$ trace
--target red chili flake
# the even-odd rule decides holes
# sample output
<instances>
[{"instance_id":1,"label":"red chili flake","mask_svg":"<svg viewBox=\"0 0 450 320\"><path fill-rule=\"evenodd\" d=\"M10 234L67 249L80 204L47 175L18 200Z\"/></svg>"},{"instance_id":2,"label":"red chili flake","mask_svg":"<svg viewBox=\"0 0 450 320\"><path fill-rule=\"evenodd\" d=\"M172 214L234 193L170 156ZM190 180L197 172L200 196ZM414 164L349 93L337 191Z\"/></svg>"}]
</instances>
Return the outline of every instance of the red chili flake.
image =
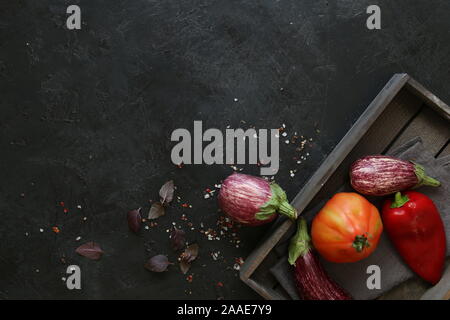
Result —
<instances>
[{"instance_id":1,"label":"red chili flake","mask_svg":"<svg viewBox=\"0 0 450 320\"><path fill-rule=\"evenodd\" d=\"M68 213L69 211L69 209L65 208L63 210L64 213Z\"/></svg>"},{"instance_id":2,"label":"red chili flake","mask_svg":"<svg viewBox=\"0 0 450 320\"><path fill-rule=\"evenodd\" d=\"M52 231L57 234L60 233L60 229L56 226L54 227L52 227Z\"/></svg>"},{"instance_id":3,"label":"red chili flake","mask_svg":"<svg viewBox=\"0 0 450 320\"><path fill-rule=\"evenodd\" d=\"M206 188L205 191L205 192L210 193L211 191L211 189L210 188Z\"/></svg>"},{"instance_id":4,"label":"red chili flake","mask_svg":"<svg viewBox=\"0 0 450 320\"><path fill-rule=\"evenodd\" d=\"M186 278L187 281L191 283L193 280L193 275L188 275Z\"/></svg>"},{"instance_id":5,"label":"red chili flake","mask_svg":"<svg viewBox=\"0 0 450 320\"><path fill-rule=\"evenodd\" d=\"M65 207L65 203L62 201L60 203L59 201L59 205L62 207Z\"/></svg>"},{"instance_id":6,"label":"red chili flake","mask_svg":"<svg viewBox=\"0 0 450 320\"><path fill-rule=\"evenodd\" d=\"M240 258L235 258L235 263L240 264L238 265L242 265L244 262L243 258L239 257Z\"/></svg>"},{"instance_id":7,"label":"red chili flake","mask_svg":"<svg viewBox=\"0 0 450 320\"><path fill-rule=\"evenodd\" d=\"M221 282L218 282L217 285L217 287L222 287L225 285Z\"/></svg>"},{"instance_id":8,"label":"red chili flake","mask_svg":"<svg viewBox=\"0 0 450 320\"><path fill-rule=\"evenodd\" d=\"M185 208L189 207L189 204L185 203L184 202L181 206Z\"/></svg>"}]
</instances>

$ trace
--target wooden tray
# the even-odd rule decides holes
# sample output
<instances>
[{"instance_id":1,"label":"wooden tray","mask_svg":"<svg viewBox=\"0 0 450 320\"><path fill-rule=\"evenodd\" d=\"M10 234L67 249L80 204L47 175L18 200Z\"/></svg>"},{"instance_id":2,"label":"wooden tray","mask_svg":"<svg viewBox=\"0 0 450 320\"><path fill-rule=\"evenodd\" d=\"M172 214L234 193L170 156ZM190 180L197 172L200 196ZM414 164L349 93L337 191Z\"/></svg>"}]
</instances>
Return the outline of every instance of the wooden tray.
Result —
<instances>
[{"instance_id":1,"label":"wooden tray","mask_svg":"<svg viewBox=\"0 0 450 320\"><path fill-rule=\"evenodd\" d=\"M420 136L430 152L439 157L450 154L450 107L435 96L407 74L395 74L376 97L315 173L304 186L291 203L300 213L312 207L332 194L348 180L348 169L351 163L361 157L368 154L383 154L395 148L414 137ZM269 270L285 253L273 249L280 242L286 240L288 232L293 225L292 221L281 218L270 231L270 235L247 258L240 271L240 278L262 296L266 299L290 299L288 295L273 276Z\"/></svg>"}]
</instances>

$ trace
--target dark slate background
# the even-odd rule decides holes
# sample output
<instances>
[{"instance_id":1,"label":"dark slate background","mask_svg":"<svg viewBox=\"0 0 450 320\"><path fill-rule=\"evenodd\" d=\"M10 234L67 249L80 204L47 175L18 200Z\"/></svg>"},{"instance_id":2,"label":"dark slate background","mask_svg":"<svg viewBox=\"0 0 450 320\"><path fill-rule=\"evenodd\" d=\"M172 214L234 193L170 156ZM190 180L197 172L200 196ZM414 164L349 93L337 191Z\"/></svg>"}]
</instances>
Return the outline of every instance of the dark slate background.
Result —
<instances>
[{"instance_id":1,"label":"dark slate background","mask_svg":"<svg viewBox=\"0 0 450 320\"><path fill-rule=\"evenodd\" d=\"M450 63L450 5L449 1L273 0L252 1L144 0L124 1L108 0L34 1L1 1L0 11L0 299L23 298L175 298L224 299L259 298L254 292L240 281L233 267L235 257L246 257L268 228L240 229L241 246L237 249L226 236L220 241L209 241L196 230L202 221L206 227L214 227L218 216L215 199L204 200L203 190L217 183L233 171L226 165L174 167L170 159L170 134L177 127L192 129L194 120L202 120L205 128L243 127L278 128L284 123L290 136L294 131L312 140L301 154L311 156L299 166L292 158L299 155L294 146L281 143L281 168L276 178L292 199L394 72L408 72L445 101L450 101L448 86ZM174 262L177 256L171 249L166 231L174 222L186 229L186 223L179 219L184 212L195 227L195 231L187 231L189 241L200 244L200 257L192 266L193 282L189 283L174 265L164 274L149 273L142 264L154 254L164 253ZM194 207L186 210L175 202L156 227L136 235L129 233L125 217L128 210L140 207L147 213L150 200L157 200L159 187L170 178L176 181L178 195ZM90 261L75 254L74 249L83 242L91 240L100 243L106 253L100 261ZM68 291L62 279L68 264L78 264L82 270L82 291ZM382 31L369 31L365 26L366 6L377 3L382 9ZM65 28L66 6L77 3L82 9L82 30L70 31ZM70 211L65 214L56 204L64 200ZM209 256L212 251L221 251L221 258L216 262ZM249 166L243 172L258 173L258 168ZM288 175L292 169L299 169L294 179ZM50 230L57 225L62 231L57 235Z\"/></svg>"}]
</instances>

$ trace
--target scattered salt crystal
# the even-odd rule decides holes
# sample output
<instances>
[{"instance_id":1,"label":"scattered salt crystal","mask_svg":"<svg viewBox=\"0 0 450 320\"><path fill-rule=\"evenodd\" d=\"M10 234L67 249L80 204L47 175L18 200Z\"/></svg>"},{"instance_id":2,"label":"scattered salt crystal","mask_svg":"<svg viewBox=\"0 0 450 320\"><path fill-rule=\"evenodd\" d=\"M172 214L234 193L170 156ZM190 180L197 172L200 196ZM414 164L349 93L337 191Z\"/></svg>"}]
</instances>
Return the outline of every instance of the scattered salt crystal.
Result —
<instances>
[{"instance_id":1,"label":"scattered salt crystal","mask_svg":"<svg viewBox=\"0 0 450 320\"><path fill-rule=\"evenodd\" d=\"M147 224L144 228L147 230L149 230L149 226Z\"/></svg>"},{"instance_id":2,"label":"scattered salt crystal","mask_svg":"<svg viewBox=\"0 0 450 320\"><path fill-rule=\"evenodd\" d=\"M285 143L288 144L291 142L289 140L285 140Z\"/></svg>"},{"instance_id":3,"label":"scattered salt crystal","mask_svg":"<svg viewBox=\"0 0 450 320\"><path fill-rule=\"evenodd\" d=\"M42 234L44 231L44 229L40 228L39 230Z\"/></svg>"},{"instance_id":4,"label":"scattered salt crystal","mask_svg":"<svg viewBox=\"0 0 450 320\"><path fill-rule=\"evenodd\" d=\"M238 102L238 98L234 98L234 102Z\"/></svg>"},{"instance_id":5,"label":"scattered salt crystal","mask_svg":"<svg viewBox=\"0 0 450 320\"><path fill-rule=\"evenodd\" d=\"M81 236L79 236L74 240L78 241L81 240Z\"/></svg>"},{"instance_id":6,"label":"scattered salt crystal","mask_svg":"<svg viewBox=\"0 0 450 320\"><path fill-rule=\"evenodd\" d=\"M282 135L284 137L288 136L287 135L287 132L283 132Z\"/></svg>"},{"instance_id":7,"label":"scattered salt crystal","mask_svg":"<svg viewBox=\"0 0 450 320\"><path fill-rule=\"evenodd\" d=\"M82 209L82 206L81 205L77 205L78 210L79 209Z\"/></svg>"},{"instance_id":8,"label":"scattered salt crystal","mask_svg":"<svg viewBox=\"0 0 450 320\"><path fill-rule=\"evenodd\" d=\"M236 263L236 265L235 263L233 267L235 271L236 269L237 271L240 270L240 265Z\"/></svg>"},{"instance_id":9,"label":"scattered salt crystal","mask_svg":"<svg viewBox=\"0 0 450 320\"><path fill-rule=\"evenodd\" d=\"M210 195L209 194L205 194L204 197L206 199L210 198Z\"/></svg>"}]
</instances>

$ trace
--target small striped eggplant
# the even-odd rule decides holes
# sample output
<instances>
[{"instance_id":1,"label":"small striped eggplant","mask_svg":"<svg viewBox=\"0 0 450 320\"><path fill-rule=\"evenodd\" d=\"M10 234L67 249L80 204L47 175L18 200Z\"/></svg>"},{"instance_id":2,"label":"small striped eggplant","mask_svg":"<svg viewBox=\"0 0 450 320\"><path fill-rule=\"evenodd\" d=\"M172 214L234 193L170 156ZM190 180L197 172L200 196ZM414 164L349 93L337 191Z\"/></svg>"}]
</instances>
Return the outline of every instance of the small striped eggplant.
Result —
<instances>
[{"instance_id":1,"label":"small striped eggplant","mask_svg":"<svg viewBox=\"0 0 450 320\"><path fill-rule=\"evenodd\" d=\"M273 221L276 217L278 213L283 214L292 219L297 219L297 210L291 206L287 200L287 196L280 186L274 183L271 183L261 178L245 174L235 173L225 179L222 185L218 196L219 208L234 220L244 225L255 226L264 224Z\"/></svg>"},{"instance_id":2,"label":"small striped eggplant","mask_svg":"<svg viewBox=\"0 0 450 320\"><path fill-rule=\"evenodd\" d=\"M420 186L439 186L440 182L426 175L423 166L415 163L388 156L378 155L368 156L355 161L350 168L350 182L353 188L360 193L365 195L382 196L391 194L412 188L416 188Z\"/></svg>"},{"instance_id":3,"label":"small striped eggplant","mask_svg":"<svg viewBox=\"0 0 450 320\"><path fill-rule=\"evenodd\" d=\"M300 217L298 224L298 230L296 234L291 240L289 251L289 263L295 266L294 271L294 277L298 293L301 299L306 300L352 300L351 296L332 279L328 275L321 264L317 254L311 243L311 239L308 233L306 220Z\"/></svg>"}]
</instances>

